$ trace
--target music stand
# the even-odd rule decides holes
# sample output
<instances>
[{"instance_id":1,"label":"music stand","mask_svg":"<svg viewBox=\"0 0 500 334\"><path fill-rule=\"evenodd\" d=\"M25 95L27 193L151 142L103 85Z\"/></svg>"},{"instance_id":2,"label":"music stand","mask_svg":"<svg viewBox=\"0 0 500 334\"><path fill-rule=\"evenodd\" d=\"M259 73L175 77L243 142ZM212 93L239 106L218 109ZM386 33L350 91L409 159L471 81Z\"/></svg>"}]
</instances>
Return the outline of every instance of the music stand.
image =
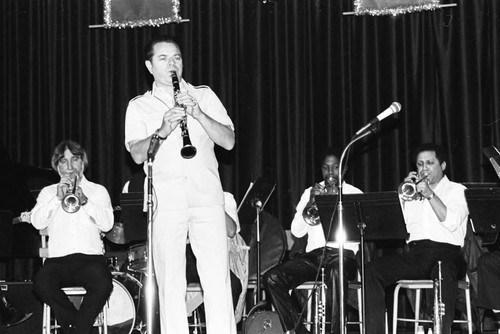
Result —
<instances>
[{"instance_id":1,"label":"music stand","mask_svg":"<svg viewBox=\"0 0 500 334\"><path fill-rule=\"evenodd\" d=\"M147 219L144 209L144 192L132 192L128 193L120 193L121 221L123 225L123 235L124 243L139 242L143 242L147 240L147 230L148 226Z\"/></svg>"},{"instance_id":2,"label":"music stand","mask_svg":"<svg viewBox=\"0 0 500 334\"><path fill-rule=\"evenodd\" d=\"M393 239L407 239L408 235L398 195L394 190L390 192L379 192L359 194L342 194L343 208L343 229L345 233L345 241L360 242L361 258L362 319L362 323L366 323L365 308L365 289L364 284L365 276L364 261L365 263L364 246L365 239L371 241ZM337 231L338 223L337 205L338 199L338 195L316 195L315 200L318 208L323 229L326 241L335 241L335 235Z\"/></svg>"},{"instance_id":3,"label":"music stand","mask_svg":"<svg viewBox=\"0 0 500 334\"><path fill-rule=\"evenodd\" d=\"M486 238L483 242L483 244L493 244L496 240L500 231L500 224L496 224L500 215L500 188L495 187L493 188L488 188L466 189L465 192L465 197L468 205L470 222L475 233L491 236L493 240Z\"/></svg>"}]
</instances>

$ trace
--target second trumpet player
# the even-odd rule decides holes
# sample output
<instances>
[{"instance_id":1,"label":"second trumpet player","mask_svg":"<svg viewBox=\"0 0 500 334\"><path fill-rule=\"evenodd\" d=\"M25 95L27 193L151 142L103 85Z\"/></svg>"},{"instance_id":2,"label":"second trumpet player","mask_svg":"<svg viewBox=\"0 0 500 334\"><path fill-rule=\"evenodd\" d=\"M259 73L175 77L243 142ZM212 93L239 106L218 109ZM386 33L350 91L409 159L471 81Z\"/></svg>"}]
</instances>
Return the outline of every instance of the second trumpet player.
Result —
<instances>
[{"instance_id":1,"label":"second trumpet player","mask_svg":"<svg viewBox=\"0 0 500 334\"><path fill-rule=\"evenodd\" d=\"M454 317L457 292L457 280L463 280L466 269L466 263L461 253L467 229L468 208L463 185L450 180L446 174L448 168L447 151L436 143L424 143L416 148L413 156L416 170L406 176L403 183L414 188L419 200L402 200L402 208L405 226L408 233L407 240L408 248L403 253L386 255L372 259L365 267L366 315L366 334L381 334L385 332L384 320L386 307L386 287L393 286L398 280L434 280L439 283L435 291L436 297L434 306L435 316L434 333L450 334ZM428 298L427 310L432 314L432 299ZM441 309L441 304L446 304L443 315ZM441 263L441 271L438 264Z\"/></svg>"},{"instance_id":2,"label":"second trumpet player","mask_svg":"<svg viewBox=\"0 0 500 334\"><path fill-rule=\"evenodd\" d=\"M316 332L321 332L320 328L325 329L324 323L330 323L329 327L326 332L330 333L330 327L335 334L340 330L339 275L339 260L338 242L331 240L326 240L323 225L318 223L312 224L304 216L305 208L312 205L318 195L338 192L339 168L339 158L342 152L339 148L328 148L323 151L317 165L321 170L322 181L304 190L297 207L291 226L291 232L296 239L306 236L305 251L290 257L290 259L273 268L269 269L264 275L263 281L266 289L266 296L270 296L272 303L279 315L285 333L309 333L300 318L301 310L290 295L290 291L304 282L319 280L323 268L325 276L324 281L328 288L321 302L322 316L315 317L313 321L313 328L317 328ZM344 245L344 281L355 278L357 266L355 254L358 248L358 242L347 241ZM343 194L360 194L361 190L344 181L342 185ZM344 296L347 296L347 285L344 285Z\"/></svg>"},{"instance_id":3,"label":"second trumpet player","mask_svg":"<svg viewBox=\"0 0 500 334\"><path fill-rule=\"evenodd\" d=\"M318 209L316 204L315 199L317 195L338 194L338 175L336 176L333 169L335 166L326 164L322 167L324 176L324 181L320 183L315 183L311 190L309 201L303 211L303 217L305 222L310 225L316 225L320 224L320 218Z\"/></svg>"}]
</instances>

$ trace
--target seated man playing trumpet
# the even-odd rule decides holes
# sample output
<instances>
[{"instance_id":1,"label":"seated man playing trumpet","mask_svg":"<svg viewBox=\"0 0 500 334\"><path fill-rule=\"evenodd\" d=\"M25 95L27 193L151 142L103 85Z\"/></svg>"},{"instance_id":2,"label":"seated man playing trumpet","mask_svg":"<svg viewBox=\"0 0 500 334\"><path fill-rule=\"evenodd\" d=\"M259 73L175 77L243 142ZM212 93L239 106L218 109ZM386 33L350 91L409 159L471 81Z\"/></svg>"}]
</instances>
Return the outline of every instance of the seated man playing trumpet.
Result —
<instances>
[{"instance_id":1,"label":"seated man playing trumpet","mask_svg":"<svg viewBox=\"0 0 500 334\"><path fill-rule=\"evenodd\" d=\"M103 186L89 181L83 175L88 163L86 152L79 143L69 140L63 140L54 150L52 157L52 167L61 175L59 183L48 186L41 190L31 214L31 222L34 227L40 230L47 228L49 237L48 257L34 279L34 291L41 300L52 308L64 334L90 334L95 319L105 304L112 291L112 276L103 253L104 250L100 232L108 232L113 226L113 210L108 192ZM74 286L86 288L86 294L78 310L60 288Z\"/></svg>"},{"instance_id":2,"label":"seated man playing trumpet","mask_svg":"<svg viewBox=\"0 0 500 334\"><path fill-rule=\"evenodd\" d=\"M332 305L333 327L340 329L338 315L338 302L332 303L332 299L338 299L333 297L338 295L338 287L333 287L332 277L336 277L335 282L338 282L338 250L336 242L326 242L322 226L317 215L315 204L315 196L323 194L338 194L340 150L329 148L322 155L321 169L323 181L305 190L296 208L296 212L291 225L291 231L294 236L299 238L308 235L306 252L267 271L264 275L263 281L266 291L279 315L285 333L308 333L300 318L301 310L291 297L289 291L307 281L320 280L320 268L325 268L326 280L328 289L326 305ZM358 243L345 243L344 250L345 279L353 279L356 275L357 266L355 258L355 253L358 247ZM343 194L363 193L358 188L343 182Z\"/></svg>"},{"instance_id":3,"label":"seated man playing trumpet","mask_svg":"<svg viewBox=\"0 0 500 334\"><path fill-rule=\"evenodd\" d=\"M450 333L455 309L455 302L457 294L457 280L465 276L466 264L460 250L464 243L468 213L468 209L464 193L465 187L461 184L450 181L444 173L447 166L444 150L438 145L429 143L419 146L415 152L415 160L417 171L409 173L400 189L405 188L414 183L413 195L401 190L401 203L407 230L409 234L408 243L409 249L408 253L387 256L376 259L367 264L365 276L366 306L366 334L382 334L386 331L384 326L385 302L385 289L402 279L438 279L440 273L438 261L441 261L441 289L445 312L441 320L442 334Z\"/></svg>"}]
</instances>

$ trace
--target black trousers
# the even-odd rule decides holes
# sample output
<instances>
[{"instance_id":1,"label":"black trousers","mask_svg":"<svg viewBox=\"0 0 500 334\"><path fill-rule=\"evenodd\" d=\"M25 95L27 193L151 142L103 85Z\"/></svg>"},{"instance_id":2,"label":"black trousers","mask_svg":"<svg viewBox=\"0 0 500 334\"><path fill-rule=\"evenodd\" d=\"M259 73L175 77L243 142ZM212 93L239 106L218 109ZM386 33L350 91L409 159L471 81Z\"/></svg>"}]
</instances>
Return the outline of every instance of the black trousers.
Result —
<instances>
[{"instance_id":1,"label":"black trousers","mask_svg":"<svg viewBox=\"0 0 500 334\"><path fill-rule=\"evenodd\" d=\"M82 334L87 334L91 333L93 324L97 316L106 302L112 291L112 276L105 257L101 255L72 254L67 256L55 258L50 258L46 259L44 265L35 276L34 281L34 290L36 294L42 301L50 306L54 313L63 330L67 329L70 325L76 327L73 333ZM80 286L85 288L87 292L78 311L61 288L71 286Z\"/></svg>"},{"instance_id":2,"label":"black trousers","mask_svg":"<svg viewBox=\"0 0 500 334\"><path fill-rule=\"evenodd\" d=\"M321 277L317 277L320 265L325 269L326 281L328 289L326 305L331 308L332 320L332 331L336 332L340 331L338 293L339 294L338 280L339 258L338 249L330 248L327 247L324 254L324 259L321 263L323 248L316 249L310 252L299 255L295 258L285 262L267 271L263 277L263 283L267 293L280 317L284 330L289 331L294 329L299 333L304 331L304 327L300 318L301 307L292 297L288 291L307 281L312 281ZM344 296L347 297L347 280L356 278L357 265L353 251L348 250L344 250L344 279L346 283L344 286Z\"/></svg>"},{"instance_id":3,"label":"black trousers","mask_svg":"<svg viewBox=\"0 0 500 334\"><path fill-rule=\"evenodd\" d=\"M478 261L477 271L478 273L478 287L477 306L487 309L500 309L500 250L496 250L490 253L485 253L481 255Z\"/></svg>"},{"instance_id":4,"label":"black trousers","mask_svg":"<svg viewBox=\"0 0 500 334\"><path fill-rule=\"evenodd\" d=\"M460 252L460 247L428 240L422 240L409 243L409 253L388 256L376 259L366 265L365 282L366 310L366 334L384 334L385 296L385 288L394 285L399 279L436 279L438 275L438 266L437 261L442 261L442 300L445 305L445 314L443 318L443 333L450 333L454 315L457 292L457 280L464 277L466 269L466 263Z\"/></svg>"}]
</instances>

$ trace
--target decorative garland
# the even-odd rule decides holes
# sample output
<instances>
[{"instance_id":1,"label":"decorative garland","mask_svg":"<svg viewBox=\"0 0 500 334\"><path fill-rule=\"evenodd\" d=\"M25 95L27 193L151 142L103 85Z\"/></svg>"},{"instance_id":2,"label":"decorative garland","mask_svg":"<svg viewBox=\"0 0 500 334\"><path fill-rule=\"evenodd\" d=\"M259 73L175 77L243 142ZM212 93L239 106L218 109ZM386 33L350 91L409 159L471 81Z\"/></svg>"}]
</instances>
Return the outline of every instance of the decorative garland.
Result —
<instances>
[{"instance_id":1,"label":"decorative garland","mask_svg":"<svg viewBox=\"0 0 500 334\"><path fill-rule=\"evenodd\" d=\"M440 0L354 0L354 15L362 15L367 14L375 16L386 15L391 15L396 16L396 15L425 10L434 10L440 7Z\"/></svg>"},{"instance_id":2,"label":"decorative garland","mask_svg":"<svg viewBox=\"0 0 500 334\"><path fill-rule=\"evenodd\" d=\"M159 26L163 24L174 23L179 23L183 19L179 16L180 10L180 4L179 0L136 0L132 5L130 0L126 1L114 0L104 0L104 28L124 28L131 27L131 28L147 26ZM148 13L154 13L154 17L148 17ZM134 12L138 7L140 12ZM122 21L120 16L125 17Z\"/></svg>"}]
</instances>

